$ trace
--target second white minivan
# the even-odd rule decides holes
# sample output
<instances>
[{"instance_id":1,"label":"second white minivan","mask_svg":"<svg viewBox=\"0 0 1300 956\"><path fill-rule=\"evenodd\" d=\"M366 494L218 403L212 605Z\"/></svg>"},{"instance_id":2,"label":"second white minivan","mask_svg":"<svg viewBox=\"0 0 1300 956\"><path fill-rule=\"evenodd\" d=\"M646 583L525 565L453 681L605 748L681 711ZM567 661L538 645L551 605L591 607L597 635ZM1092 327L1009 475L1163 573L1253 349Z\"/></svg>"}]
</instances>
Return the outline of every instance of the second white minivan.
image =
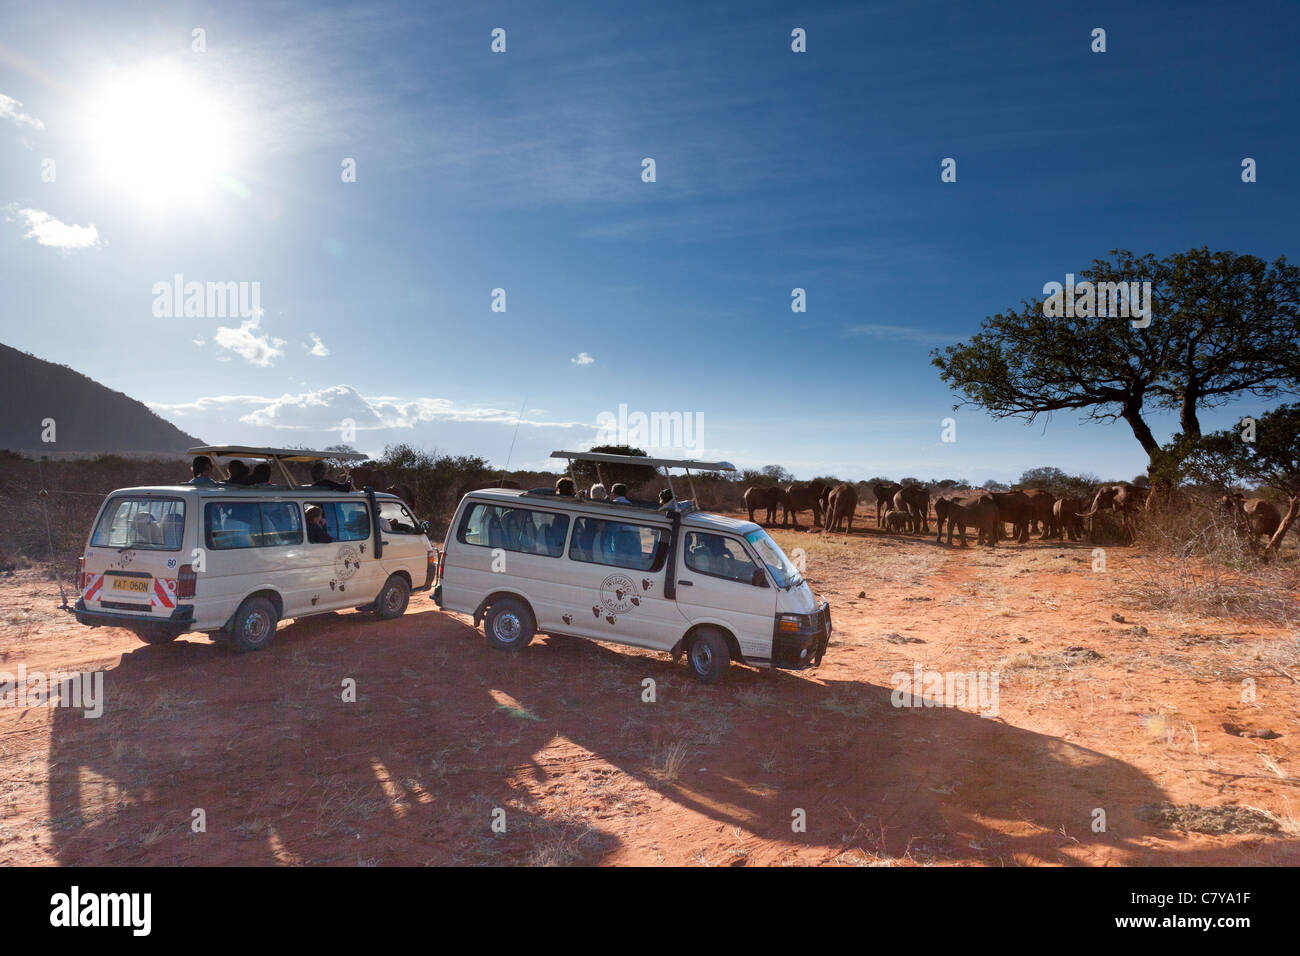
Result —
<instances>
[{"instance_id":1,"label":"second white minivan","mask_svg":"<svg viewBox=\"0 0 1300 956\"><path fill-rule=\"evenodd\" d=\"M281 485L249 486L215 482L125 488L112 492L102 505L82 555L74 613L80 624L128 628L147 643L162 643L188 632L205 632L239 652L259 650L270 644L280 620L355 608L372 611L382 620L404 614L412 591L431 586L433 551L426 535L427 528L403 501L392 494L295 485L287 469L281 469ZM223 446L190 449L198 454L261 456L274 463L323 460L339 453Z\"/></svg>"},{"instance_id":2,"label":"second white minivan","mask_svg":"<svg viewBox=\"0 0 1300 956\"><path fill-rule=\"evenodd\" d=\"M476 626L482 622L489 645L504 650L520 650L538 633L580 636L669 652L676 660L683 652L695 677L708 684L723 679L732 660L758 666L798 669L820 665L832 631L828 602L815 596L793 563L757 523L696 510L660 508L650 504L604 502L534 490L485 489L466 494L458 507L437 564L432 597L441 609L472 615Z\"/></svg>"}]
</instances>

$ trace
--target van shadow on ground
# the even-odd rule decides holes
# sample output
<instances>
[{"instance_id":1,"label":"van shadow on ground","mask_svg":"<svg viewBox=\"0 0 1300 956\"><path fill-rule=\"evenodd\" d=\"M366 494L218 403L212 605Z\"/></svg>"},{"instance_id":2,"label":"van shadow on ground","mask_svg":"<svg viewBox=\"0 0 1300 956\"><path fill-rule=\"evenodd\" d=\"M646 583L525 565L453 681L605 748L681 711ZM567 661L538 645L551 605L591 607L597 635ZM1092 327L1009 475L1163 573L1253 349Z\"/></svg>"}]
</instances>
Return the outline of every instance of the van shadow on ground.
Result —
<instances>
[{"instance_id":1,"label":"van shadow on ground","mask_svg":"<svg viewBox=\"0 0 1300 956\"><path fill-rule=\"evenodd\" d=\"M799 675L735 668L727 685L705 688L667 660L573 638L541 638L516 655L489 650L479 630L432 610L385 624L346 613L290 623L266 652L238 657L197 638L129 651L105 676L106 711L99 720L56 709L49 755L49 806L57 858L62 864L355 864L597 863L626 850L622 860L729 863L909 857L917 861L1085 862L1092 847L1132 849L1152 831L1133 816L1138 807L1162 802L1162 791L1130 765L1053 738L952 708L901 710L890 705L890 687L834 678L831 666L821 671L825 684ZM1107 811L1108 832L1091 833L1094 807ZM358 702L341 701L343 679L356 679ZM490 830L493 809L505 809L506 834ZM644 678L655 679L657 702L642 702ZM206 833L190 831L196 807L206 814ZM791 832L794 810L806 812L806 833Z\"/></svg>"}]
</instances>

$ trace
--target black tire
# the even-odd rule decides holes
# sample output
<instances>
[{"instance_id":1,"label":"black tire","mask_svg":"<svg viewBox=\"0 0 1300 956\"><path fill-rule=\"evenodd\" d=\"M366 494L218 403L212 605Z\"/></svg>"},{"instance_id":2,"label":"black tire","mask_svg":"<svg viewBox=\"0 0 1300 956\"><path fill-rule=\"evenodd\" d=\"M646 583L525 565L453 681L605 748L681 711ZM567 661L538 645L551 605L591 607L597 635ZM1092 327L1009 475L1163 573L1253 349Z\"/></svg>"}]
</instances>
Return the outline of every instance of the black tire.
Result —
<instances>
[{"instance_id":1,"label":"black tire","mask_svg":"<svg viewBox=\"0 0 1300 956\"><path fill-rule=\"evenodd\" d=\"M265 597L253 596L248 598L241 604L233 617L227 630L230 635L229 647L237 653L243 653L265 649L272 642L279 619L279 615L274 604Z\"/></svg>"},{"instance_id":2,"label":"black tire","mask_svg":"<svg viewBox=\"0 0 1300 956\"><path fill-rule=\"evenodd\" d=\"M523 602L513 599L504 599L493 604L488 611L484 621L484 630L489 646L499 650L518 651L527 646L535 634L535 623L531 611Z\"/></svg>"},{"instance_id":3,"label":"black tire","mask_svg":"<svg viewBox=\"0 0 1300 956\"><path fill-rule=\"evenodd\" d=\"M178 633L158 628L143 628L135 632L140 639L145 643L153 645L169 643L175 640L179 635Z\"/></svg>"},{"instance_id":4,"label":"black tire","mask_svg":"<svg viewBox=\"0 0 1300 956\"><path fill-rule=\"evenodd\" d=\"M409 583L401 575L395 574L389 576L374 603L373 609L379 620L391 620L402 616L407 608L411 591Z\"/></svg>"},{"instance_id":5,"label":"black tire","mask_svg":"<svg viewBox=\"0 0 1300 956\"><path fill-rule=\"evenodd\" d=\"M687 664L693 675L704 684L713 684L721 682L727 675L731 660L729 647L721 633L707 628L696 633L688 643L686 650Z\"/></svg>"}]
</instances>

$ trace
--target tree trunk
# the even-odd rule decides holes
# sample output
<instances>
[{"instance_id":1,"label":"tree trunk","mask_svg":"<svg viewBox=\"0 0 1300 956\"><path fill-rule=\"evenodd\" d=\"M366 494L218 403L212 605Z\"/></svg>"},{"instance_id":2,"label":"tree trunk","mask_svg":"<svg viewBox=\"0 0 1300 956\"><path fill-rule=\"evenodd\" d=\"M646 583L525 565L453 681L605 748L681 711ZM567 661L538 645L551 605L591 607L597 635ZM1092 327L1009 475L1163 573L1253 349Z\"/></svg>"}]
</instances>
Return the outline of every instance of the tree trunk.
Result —
<instances>
[{"instance_id":1,"label":"tree trunk","mask_svg":"<svg viewBox=\"0 0 1300 956\"><path fill-rule=\"evenodd\" d=\"M1194 385L1189 384L1183 394L1180 412L1180 427L1183 435L1189 438L1196 439L1202 437L1197 412L1197 407L1199 399L1199 389Z\"/></svg>"},{"instance_id":2,"label":"tree trunk","mask_svg":"<svg viewBox=\"0 0 1300 956\"><path fill-rule=\"evenodd\" d=\"M1265 549L1265 554L1270 555L1278 551L1287 532L1300 514L1300 495L1292 495L1290 500L1288 509L1277 529Z\"/></svg>"},{"instance_id":3,"label":"tree trunk","mask_svg":"<svg viewBox=\"0 0 1300 956\"><path fill-rule=\"evenodd\" d=\"M1150 429L1142 417L1140 405L1125 406L1121 416L1129 423L1135 436L1154 463L1155 454L1159 451L1159 445Z\"/></svg>"}]
</instances>

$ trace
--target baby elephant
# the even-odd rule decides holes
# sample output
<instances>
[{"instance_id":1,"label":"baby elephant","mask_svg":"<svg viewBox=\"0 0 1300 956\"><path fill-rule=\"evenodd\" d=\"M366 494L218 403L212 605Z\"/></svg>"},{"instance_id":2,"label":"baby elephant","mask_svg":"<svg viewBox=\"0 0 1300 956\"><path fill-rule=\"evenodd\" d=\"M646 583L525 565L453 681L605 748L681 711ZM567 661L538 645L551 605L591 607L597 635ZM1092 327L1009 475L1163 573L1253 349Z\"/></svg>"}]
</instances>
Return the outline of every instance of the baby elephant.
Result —
<instances>
[{"instance_id":1,"label":"baby elephant","mask_svg":"<svg viewBox=\"0 0 1300 956\"><path fill-rule=\"evenodd\" d=\"M908 511L890 508L884 515L884 521L886 530L890 533L901 533L910 529L912 518Z\"/></svg>"}]
</instances>

